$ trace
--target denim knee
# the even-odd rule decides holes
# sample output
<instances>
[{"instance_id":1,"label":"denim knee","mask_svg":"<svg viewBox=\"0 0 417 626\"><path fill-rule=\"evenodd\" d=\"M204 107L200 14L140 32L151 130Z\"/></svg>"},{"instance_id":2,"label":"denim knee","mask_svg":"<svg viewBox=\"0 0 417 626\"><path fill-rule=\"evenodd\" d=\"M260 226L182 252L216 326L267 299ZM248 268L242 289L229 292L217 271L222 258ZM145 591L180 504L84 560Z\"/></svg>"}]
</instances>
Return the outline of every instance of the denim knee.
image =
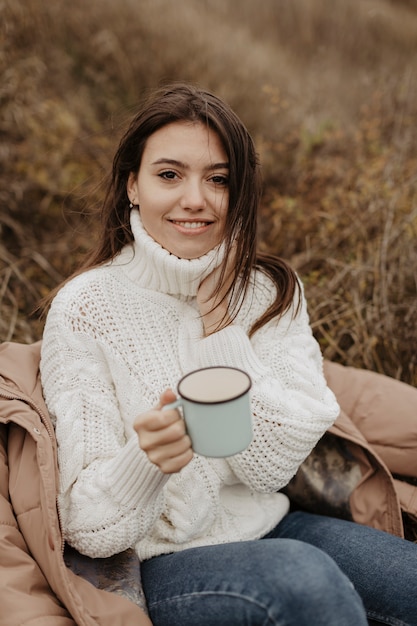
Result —
<instances>
[{"instance_id":1,"label":"denim knee","mask_svg":"<svg viewBox=\"0 0 417 626\"><path fill-rule=\"evenodd\" d=\"M333 560L323 552L313 546L292 539L265 539L267 556L263 573L263 579L260 584L272 600L270 611L275 617L274 624L327 625L334 625L336 614L338 626L367 625L365 613L361 600L350 580L344 575Z\"/></svg>"}]
</instances>

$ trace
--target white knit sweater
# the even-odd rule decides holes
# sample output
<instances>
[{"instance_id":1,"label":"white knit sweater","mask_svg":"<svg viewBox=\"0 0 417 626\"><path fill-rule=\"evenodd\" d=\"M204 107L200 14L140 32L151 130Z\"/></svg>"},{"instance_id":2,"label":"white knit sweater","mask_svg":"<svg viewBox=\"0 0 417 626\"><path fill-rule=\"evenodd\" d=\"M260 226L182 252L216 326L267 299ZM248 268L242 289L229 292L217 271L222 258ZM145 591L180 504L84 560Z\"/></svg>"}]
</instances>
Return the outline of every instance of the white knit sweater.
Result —
<instances>
[{"instance_id":1,"label":"white knit sweater","mask_svg":"<svg viewBox=\"0 0 417 626\"><path fill-rule=\"evenodd\" d=\"M221 261L221 248L195 260L179 259L160 247L144 230L136 209L131 217L135 243L125 248L113 263L88 271L67 283L54 299L46 323L42 347L41 374L46 403L56 426L60 474L59 506L66 541L90 557L105 557L135 545L141 559L194 546L259 538L275 526L288 510L288 499L277 491L285 486L338 413L338 406L322 375L322 356L311 332L304 300L295 320L292 309L279 320L268 323L249 340L247 331L273 300L274 286L262 272L254 272L252 284L236 320L228 327L205 338L195 296L200 281ZM157 405L162 390L175 387L181 376L195 368L216 365L236 366L249 372L253 382L251 393L255 436L248 450L227 459L210 459L195 455L192 462L175 475L164 475L141 450L132 425L137 415Z\"/></svg>"}]
</instances>

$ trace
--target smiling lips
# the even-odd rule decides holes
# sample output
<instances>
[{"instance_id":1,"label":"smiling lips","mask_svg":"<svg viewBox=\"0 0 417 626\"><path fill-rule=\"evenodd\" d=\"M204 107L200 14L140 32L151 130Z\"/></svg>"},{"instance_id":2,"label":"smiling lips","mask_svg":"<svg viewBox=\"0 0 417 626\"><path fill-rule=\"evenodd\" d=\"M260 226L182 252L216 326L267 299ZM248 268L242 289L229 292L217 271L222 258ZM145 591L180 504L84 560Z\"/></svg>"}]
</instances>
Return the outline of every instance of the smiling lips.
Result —
<instances>
[{"instance_id":1,"label":"smiling lips","mask_svg":"<svg viewBox=\"0 0 417 626\"><path fill-rule=\"evenodd\" d=\"M183 228L187 230L197 230L208 226L213 222L205 221L186 221L170 220L172 224L181 228Z\"/></svg>"}]
</instances>

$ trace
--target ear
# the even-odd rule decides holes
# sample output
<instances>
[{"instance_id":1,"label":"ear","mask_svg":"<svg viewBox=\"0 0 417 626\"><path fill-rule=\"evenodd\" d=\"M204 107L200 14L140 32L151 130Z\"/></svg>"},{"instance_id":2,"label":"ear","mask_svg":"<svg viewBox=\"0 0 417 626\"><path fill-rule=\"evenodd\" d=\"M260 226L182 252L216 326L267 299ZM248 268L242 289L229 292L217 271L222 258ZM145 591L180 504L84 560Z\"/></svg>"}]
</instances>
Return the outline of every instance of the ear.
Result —
<instances>
[{"instance_id":1,"label":"ear","mask_svg":"<svg viewBox=\"0 0 417 626\"><path fill-rule=\"evenodd\" d=\"M132 171L129 175L126 188L128 197L131 203L135 206L139 204L138 194L137 175Z\"/></svg>"}]
</instances>

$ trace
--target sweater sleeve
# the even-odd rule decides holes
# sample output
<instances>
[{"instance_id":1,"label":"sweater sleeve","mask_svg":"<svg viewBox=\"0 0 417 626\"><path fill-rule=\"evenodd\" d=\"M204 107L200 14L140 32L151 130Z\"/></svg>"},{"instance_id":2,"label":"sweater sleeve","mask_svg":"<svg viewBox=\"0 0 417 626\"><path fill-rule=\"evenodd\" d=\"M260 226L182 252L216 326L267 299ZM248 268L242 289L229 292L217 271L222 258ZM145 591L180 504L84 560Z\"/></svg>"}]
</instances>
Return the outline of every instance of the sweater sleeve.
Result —
<instances>
[{"instance_id":1,"label":"sweater sleeve","mask_svg":"<svg viewBox=\"0 0 417 626\"><path fill-rule=\"evenodd\" d=\"M73 329L60 304L54 302L47 319L42 346L41 373L44 396L56 429L60 475L59 509L65 539L80 552L91 557L106 557L132 547L146 533L160 514L163 503L163 487L168 479L147 457L140 448L136 434L126 434L110 372L98 342L84 329Z\"/></svg>"},{"instance_id":2,"label":"sweater sleeve","mask_svg":"<svg viewBox=\"0 0 417 626\"><path fill-rule=\"evenodd\" d=\"M237 322L201 340L199 345L200 367L223 364L240 368L248 372L252 379L251 395L254 435L251 445L243 452L229 458L229 464L238 478L252 489L262 492L274 492L284 487L289 481L320 438L335 420L339 412L339 407L333 394L327 385L323 373L321 352L311 330L304 297L301 293L301 306L295 314L294 307L278 320L273 320L262 328L250 340L245 329Z\"/></svg>"}]
</instances>

